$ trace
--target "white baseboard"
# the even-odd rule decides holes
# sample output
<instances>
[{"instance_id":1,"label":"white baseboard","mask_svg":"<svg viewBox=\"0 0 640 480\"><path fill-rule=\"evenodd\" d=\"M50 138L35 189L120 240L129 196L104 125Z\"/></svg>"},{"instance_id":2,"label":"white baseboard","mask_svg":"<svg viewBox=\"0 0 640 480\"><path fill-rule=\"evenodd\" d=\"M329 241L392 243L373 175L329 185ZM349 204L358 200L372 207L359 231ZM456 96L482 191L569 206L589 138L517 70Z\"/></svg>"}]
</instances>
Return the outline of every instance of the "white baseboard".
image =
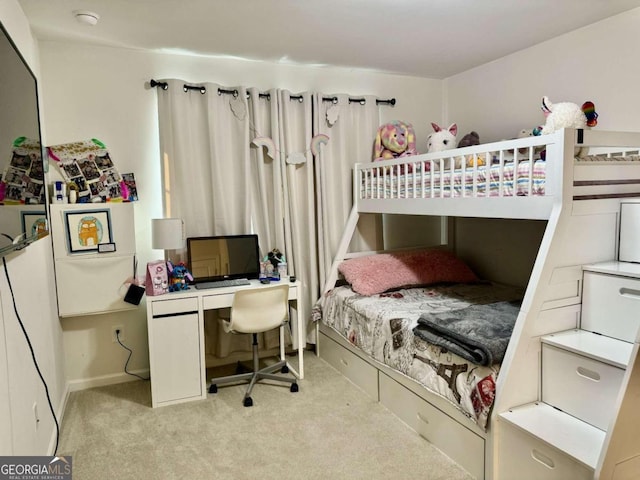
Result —
<instances>
[{"instance_id":1,"label":"white baseboard","mask_svg":"<svg viewBox=\"0 0 640 480\"><path fill-rule=\"evenodd\" d=\"M97 387L141 380L138 378L123 372L120 373L70 381L68 384L68 390L71 392ZM149 369L143 369L130 372L148 379L149 376Z\"/></svg>"}]
</instances>

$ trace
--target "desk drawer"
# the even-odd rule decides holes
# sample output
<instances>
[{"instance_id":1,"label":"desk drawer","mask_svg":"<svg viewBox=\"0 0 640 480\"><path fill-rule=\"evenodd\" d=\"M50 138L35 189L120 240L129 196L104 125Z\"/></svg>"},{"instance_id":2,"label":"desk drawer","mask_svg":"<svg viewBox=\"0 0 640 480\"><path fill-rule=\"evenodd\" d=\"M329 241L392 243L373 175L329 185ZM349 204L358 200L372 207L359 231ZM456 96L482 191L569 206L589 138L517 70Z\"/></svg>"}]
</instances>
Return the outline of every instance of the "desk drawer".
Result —
<instances>
[{"instance_id":1,"label":"desk drawer","mask_svg":"<svg viewBox=\"0 0 640 480\"><path fill-rule=\"evenodd\" d=\"M225 308L231 307L233 301L234 295L232 292L227 294L211 295L207 295L202 297L203 301L203 310L207 310Z\"/></svg>"},{"instance_id":2,"label":"desk drawer","mask_svg":"<svg viewBox=\"0 0 640 480\"><path fill-rule=\"evenodd\" d=\"M173 314L178 315L187 313L198 312L198 297L189 297L187 298L172 299L152 301L152 316L171 315Z\"/></svg>"}]
</instances>

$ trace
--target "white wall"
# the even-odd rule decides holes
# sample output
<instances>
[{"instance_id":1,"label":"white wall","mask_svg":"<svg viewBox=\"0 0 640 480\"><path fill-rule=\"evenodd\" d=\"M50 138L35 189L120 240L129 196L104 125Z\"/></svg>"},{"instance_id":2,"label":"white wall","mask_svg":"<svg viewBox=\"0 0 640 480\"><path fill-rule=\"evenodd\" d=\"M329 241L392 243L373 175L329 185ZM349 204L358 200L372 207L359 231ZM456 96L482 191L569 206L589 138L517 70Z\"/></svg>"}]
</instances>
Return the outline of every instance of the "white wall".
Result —
<instances>
[{"instance_id":1,"label":"white wall","mask_svg":"<svg viewBox=\"0 0 640 480\"><path fill-rule=\"evenodd\" d=\"M545 122L540 107L541 99L545 94L554 102L569 101L580 105L587 100L593 101L599 114L597 129L631 131L640 131L640 116L638 110L640 99L637 77L640 72L637 31L640 26L640 9L636 9L583 28L452 77L445 80L445 109L448 123L457 121L461 134L476 129L483 143L515 137L521 128L532 128ZM470 255L477 241L492 235L493 229L491 222L473 222L458 219L458 251L464 255ZM529 241L506 242L503 246L505 255L513 255L513 248L524 249L526 244L533 253L542 232L540 224L532 221L519 226L516 231L532 233ZM519 284L527 268L527 258L520 253L521 266L513 272L499 272L495 265L476 259L471 263L483 273L491 272L507 283L513 278Z\"/></svg>"},{"instance_id":2,"label":"white wall","mask_svg":"<svg viewBox=\"0 0 640 480\"><path fill-rule=\"evenodd\" d=\"M521 128L532 128L545 122L540 107L542 96L547 95L554 102L566 101L581 104L587 100L593 101L599 114L597 129L636 131L640 130L638 75L640 71L638 59L638 29L640 25L640 9L635 9L559 37L452 77L445 80L445 106L448 122L457 122L461 132L478 131L482 143L515 137Z\"/></svg>"},{"instance_id":3,"label":"white wall","mask_svg":"<svg viewBox=\"0 0 640 480\"><path fill-rule=\"evenodd\" d=\"M33 364L32 357L15 314L12 298L6 278L4 268L0 267L0 378L0 455L45 455L51 453L55 440L55 430L43 386ZM30 338L41 371L47 383L52 402L57 415L61 413L66 395L62 347L62 332L57 316L54 282L51 240L47 237L6 258L7 268L16 301L16 307ZM38 77L39 71L37 45L31 34L27 21L17 1L13 0L3 0L0 4L0 19L33 71ZM36 428L33 410L33 403L37 404L40 420Z\"/></svg>"},{"instance_id":4,"label":"white wall","mask_svg":"<svg viewBox=\"0 0 640 480\"><path fill-rule=\"evenodd\" d=\"M237 60L153 53L125 49L44 41L39 44L40 50L48 145L98 137L108 146L116 165L121 172L135 172L140 200L136 205L136 242L141 265L152 259L161 258L162 252L150 250L150 219L161 216L160 161L157 117L156 92L148 86L149 79L178 78L194 83L208 81L230 87L239 85L254 86L264 90L275 87L288 89L293 92L317 91L329 94L376 95L380 98L397 98L396 107L383 107L383 121L399 119L414 123L419 151L426 151L426 136L431 129L430 122L442 120L442 81L359 71L351 69L315 68ZM134 313L63 319L64 339L68 378L78 387L117 380L126 359L126 352L111 341L111 325L124 324L127 345L135 350L129 368L136 371L148 367L145 309L143 305Z\"/></svg>"}]
</instances>

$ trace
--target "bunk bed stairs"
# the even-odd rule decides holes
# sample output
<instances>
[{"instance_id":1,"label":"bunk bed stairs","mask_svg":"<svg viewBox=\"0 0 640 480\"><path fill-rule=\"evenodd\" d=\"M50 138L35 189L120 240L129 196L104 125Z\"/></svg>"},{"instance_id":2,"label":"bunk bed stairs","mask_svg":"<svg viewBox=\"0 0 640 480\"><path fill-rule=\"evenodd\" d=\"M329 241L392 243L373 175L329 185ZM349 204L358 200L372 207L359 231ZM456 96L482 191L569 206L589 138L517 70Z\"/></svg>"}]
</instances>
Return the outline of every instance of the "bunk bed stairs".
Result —
<instances>
[{"instance_id":1,"label":"bunk bed stairs","mask_svg":"<svg viewBox=\"0 0 640 480\"><path fill-rule=\"evenodd\" d=\"M542 336L540 401L514 408L500 414L499 419L504 425L498 448L498 479L549 480L607 478L626 479L637 478L640 473L640 458L629 451L628 460L613 466L614 475L595 476L601 472L608 448L624 448L624 445L611 445L609 432L614 428L630 430L617 438L637 435L632 426L620 424L624 416L620 415L626 398L639 398L640 390L636 380L638 367L637 341L640 324L640 264L624 262L607 262L583 266L583 295L580 328ZM629 389L635 389L635 395L629 395Z\"/></svg>"}]
</instances>

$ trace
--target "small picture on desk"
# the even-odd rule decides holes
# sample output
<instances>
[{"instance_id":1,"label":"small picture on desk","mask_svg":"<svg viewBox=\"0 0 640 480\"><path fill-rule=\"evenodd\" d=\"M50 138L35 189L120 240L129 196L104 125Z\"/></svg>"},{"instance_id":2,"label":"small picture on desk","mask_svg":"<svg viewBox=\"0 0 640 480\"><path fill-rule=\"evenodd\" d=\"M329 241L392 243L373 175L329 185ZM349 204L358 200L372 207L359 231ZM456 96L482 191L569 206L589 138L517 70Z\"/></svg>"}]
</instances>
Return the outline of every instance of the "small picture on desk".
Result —
<instances>
[{"instance_id":1,"label":"small picture on desk","mask_svg":"<svg viewBox=\"0 0 640 480\"><path fill-rule=\"evenodd\" d=\"M65 212L65 219L68 243L70 253L75 253L91 251L97 251L99 243L113 243L111 228L110 215L109 210L92 210L79 212Z\"/></svg>"}]
</instances>

